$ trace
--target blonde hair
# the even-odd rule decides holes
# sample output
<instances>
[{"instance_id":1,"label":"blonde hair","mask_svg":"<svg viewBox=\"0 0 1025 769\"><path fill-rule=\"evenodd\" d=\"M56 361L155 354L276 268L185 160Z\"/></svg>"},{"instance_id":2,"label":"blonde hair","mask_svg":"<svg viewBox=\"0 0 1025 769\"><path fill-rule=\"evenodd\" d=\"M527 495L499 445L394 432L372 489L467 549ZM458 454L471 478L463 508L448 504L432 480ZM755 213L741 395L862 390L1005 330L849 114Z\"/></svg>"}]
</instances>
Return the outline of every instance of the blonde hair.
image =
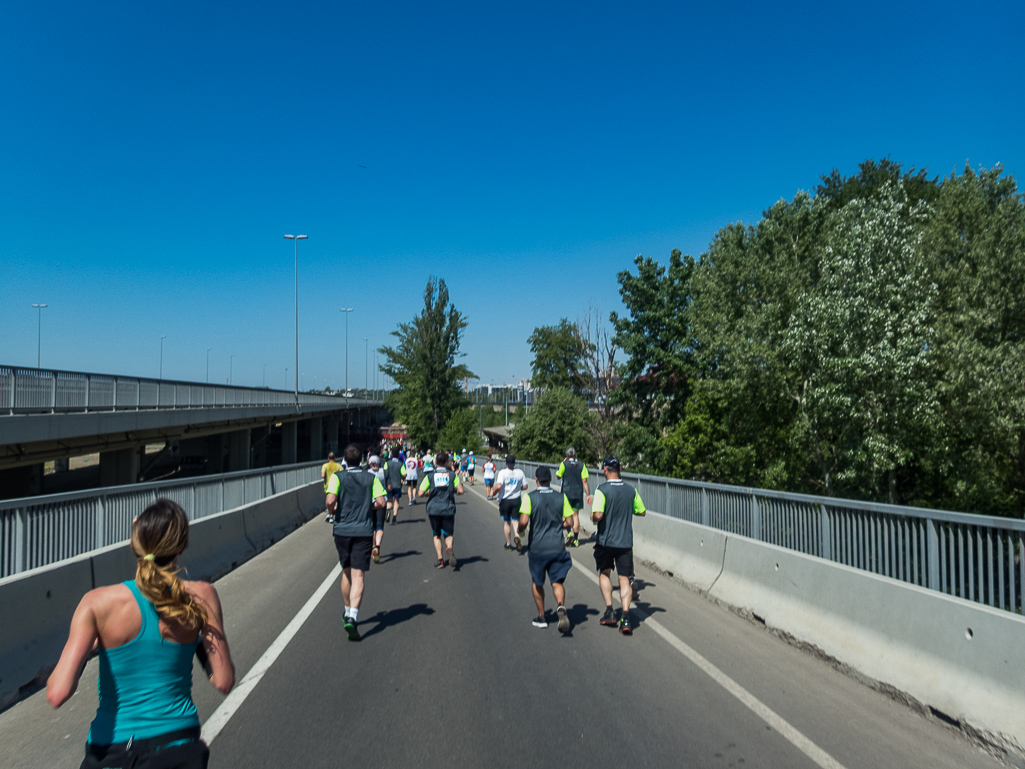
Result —
<instances>
[{"instance_id":1,"label":"blonde hair","mask_svg":"<svg viewBox=\"0 0 1025 769\"><path fill-rule=\"evenodd\" d=\"M131 546L137 560L136 584L142 593L154 606L162 619L177 622L188 627L202 629L207 621L207 609L185 590L184 583L178 576L177 558L188 545L188 520L181 506L168 499L162 497L146 508L133 524Z\"/></svg>"}]
</instances>

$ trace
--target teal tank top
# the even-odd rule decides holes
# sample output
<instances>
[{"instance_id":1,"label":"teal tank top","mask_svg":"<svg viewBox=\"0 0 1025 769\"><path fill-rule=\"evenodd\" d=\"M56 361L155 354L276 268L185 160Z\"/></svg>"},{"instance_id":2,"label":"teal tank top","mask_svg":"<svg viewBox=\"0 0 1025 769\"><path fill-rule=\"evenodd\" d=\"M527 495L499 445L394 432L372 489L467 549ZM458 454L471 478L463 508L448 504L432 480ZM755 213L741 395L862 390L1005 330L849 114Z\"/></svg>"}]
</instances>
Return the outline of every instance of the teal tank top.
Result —
<instances>
[{"instance_id":1,"label":"teal tank top","mask_svg":"<svg viewBox=\"0 0 1025 769\"><path fill-rule=\"evenodd\" d=\"M141 630L135 638L120 647L99 650L99 705L88 736L88 743L98 745L122 743L131 739L145 739L200 725L197 710L191 698L193 659L199 640L190 644L181 644L163 639L160 634L158 612L143 595L133 580L123 582L131 590L139 607L142 620Z\"/></svg>"}]
</instances>

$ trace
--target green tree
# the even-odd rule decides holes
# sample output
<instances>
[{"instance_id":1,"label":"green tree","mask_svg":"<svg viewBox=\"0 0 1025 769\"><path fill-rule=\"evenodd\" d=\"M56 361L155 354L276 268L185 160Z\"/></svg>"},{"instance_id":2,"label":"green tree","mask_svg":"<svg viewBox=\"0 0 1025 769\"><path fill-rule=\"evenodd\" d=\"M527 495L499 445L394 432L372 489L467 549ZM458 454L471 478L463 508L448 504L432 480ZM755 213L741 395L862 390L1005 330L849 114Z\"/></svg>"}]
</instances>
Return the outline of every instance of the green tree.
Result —
<instances>
[{"instance_id":1,"label":"green tree","mask_svg":"<svg viewBox=\"0 0 1025 769\"><path fill-rule=\"evenodd\" d=\"M589 417L586 401L563 387L544 391L513 430L512 439L514 452L526 459L541 462L557 462L561 460L567 447L574 446L582 460L594 460L590 448L587 429Z\"/></svg>"},{"instance_id":2,"label":"green tree","mask_svg":"<svg viewBox=\"0 0 1025 769\"><path fill-rule=\"evenodd\" d=\"M564 388L580 394L586 386L587 380L583 357L584 343L577 325L564 318L556 325L536 327L528 340L533 355L531 386L542 389Z\"/></svg>"},{"instance_id":3,"label":"green tree","mask_svg":"<svg viewBox=\"0 0 1025 769\"><path fill-rule=\"evenodd\" d=\"M467 405L459 383L475 376L464 364L457 364L461 332L467 325L463 315L449 303L449 293L444 280L431 277L427 283L424 295L424 310L408 323L403 323L391 334L399 340L397 346L380 348L387 361L380 368L396 382L397 388L390 392L386 403L398 420L407 426L411 440L418 445L433 446L438 442L442 429L453 413Z\"/></svg>"},{"instance_id":4,"label":"green tree","mask_svg":"<svg viewBox=\"0 0 1025 769\"><path fill-rule=\"evenodd\" d=\"M466 407L454 410L440 432L437 443L440 448L450 451L459 451L463 450L479 452L481 445L478 413L476 409Z\"/></svg>"},{"instance_id":5,"label":"green tree","mask_svg":"<svg viewBox=\"0 0 1025 769\"><path fill-rule=\"evenodd\" d=\"M825 492L870 497L896 502L897 469L913 464L917 450L935 432L937 414L934 319L938 293L921 245L926 204L910 205L901 183L886 184L874 200L852 199L838 214L822 257L820 282L803 294L781 344L790 368L800 374L797 392L793 393L800 412L799 428L803 428L818 464Z\"/></svg>"}]
</instances>

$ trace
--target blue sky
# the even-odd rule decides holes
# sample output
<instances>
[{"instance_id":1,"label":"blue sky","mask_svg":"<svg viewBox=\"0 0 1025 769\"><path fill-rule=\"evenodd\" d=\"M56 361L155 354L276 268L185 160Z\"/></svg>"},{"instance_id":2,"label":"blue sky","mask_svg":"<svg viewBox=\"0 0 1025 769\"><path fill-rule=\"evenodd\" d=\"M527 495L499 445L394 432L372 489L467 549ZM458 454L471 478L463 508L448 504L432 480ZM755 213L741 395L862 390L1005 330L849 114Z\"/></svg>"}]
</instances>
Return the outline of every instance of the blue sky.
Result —
<instances>
[{"instance_id":1,"label":"blue sky","mask_svg":"<svg viewBox=\"0 0 1025 769\"><path fill-rule=\"evenodd\" d=\"M467 320L463 359L483 381L497 383L530 375L529 335L534 327L620 308L616 277L639 253L665 260L673 247L698 256L727 222L755 222L772 202L812 187L834 167L849 175L864 159L885 157L938 174L1001 162L1018 179L1025 173L1025 4L1018 2L947 3L445 3L70 3L4 2L0 22L0 365L35 366L38 303L42 302L42 367L157 376L162 334L164 378L203 381L210 346L210 380L236 382L281 387L293 376L293 249L284 232L310 235L299 247L300 368L305 386L343 383L345 323L339 307L350 307L349 384L360 387L367 378L363 352L390 343L389 332L420 310L427 277L441 276Z\"/></svg>"}]
</instances>

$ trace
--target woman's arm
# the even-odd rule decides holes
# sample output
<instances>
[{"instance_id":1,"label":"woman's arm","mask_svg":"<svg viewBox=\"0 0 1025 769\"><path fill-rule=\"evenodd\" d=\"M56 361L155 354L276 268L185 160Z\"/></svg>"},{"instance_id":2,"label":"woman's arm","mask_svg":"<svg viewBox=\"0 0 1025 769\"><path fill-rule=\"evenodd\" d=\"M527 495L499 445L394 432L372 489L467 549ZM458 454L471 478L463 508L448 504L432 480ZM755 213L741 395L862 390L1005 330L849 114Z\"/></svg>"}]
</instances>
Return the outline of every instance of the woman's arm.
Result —
<instances>
[{"instance_id":1,"label":"woman's arm","mask_svg":"<svg viewBox=\"0 0 1025 769\"><path fill-rule=\"evenodd\" d=\"M47 701L55 708L60 708L74 693L89 655L98 643L99 636L96 619L94 590L83 597L72 618L69 637L58 663L47 682Z\"/></svg>"},{"instance_id":2,"label":"woman's arm","mask_svg":"<svg viewBox=\"0 0 1025 769\"><path fill-rule=\"evenodd\" d=\"M212 685L224 694L231 691L235 682L235 670L224 629L223 612L216 589L207 582L190 582L187 589L202 602L207 610L207 622L202 631L201 640L209 665L208 673Z\"/></svg>"}]
</instances>

